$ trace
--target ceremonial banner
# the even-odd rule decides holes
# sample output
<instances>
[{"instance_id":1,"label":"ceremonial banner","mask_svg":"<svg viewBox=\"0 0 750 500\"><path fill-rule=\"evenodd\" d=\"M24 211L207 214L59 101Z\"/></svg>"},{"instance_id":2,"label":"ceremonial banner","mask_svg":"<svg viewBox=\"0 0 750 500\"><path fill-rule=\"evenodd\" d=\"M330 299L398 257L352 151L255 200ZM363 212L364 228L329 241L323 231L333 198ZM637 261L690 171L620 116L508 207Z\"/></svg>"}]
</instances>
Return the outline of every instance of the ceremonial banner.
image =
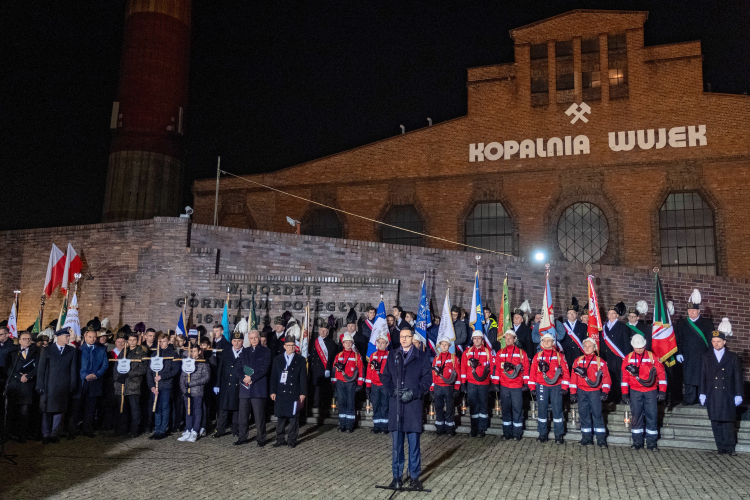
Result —
<instances>
[{"instance_id":1,"label":"ceremonial banner","mask_svg":"<svg viewBox=\"0 0 750 500\"><path fill-rule=\"evenodd\" d=\"M436 347L432 341L428 338L427 329L431 324L431 316L426 295L426 279L423 279L422 283L420 301L416 322L416 332L422 336L426 341L433 353L436 353Z\"/></svg>"},{"instance_id":2,"label":"ceremonial banner","mask_svg":"<svg viewBox=\"0 0 750 500\"><path fill-rule=\"evenodd\" d=\"M677 347L675 335L673 327L671 323L671 318L664 295L660 279L657 272L655 275L655 290L654 313L652 328L652 351L659 359L663 363L667 366L672 366L675 362L673 355L677 352Z\"/></svg>"},{"instance_id":3,"label":"ceremonial banner","mask_svg":"<svg viewBox=\"0 0 750 500\"><path fill-rule=\"evenodd\" d=\"M449 290L447 290L443 308L441 314L441 319L437 336L438 344L442 338L448 338L452 344L449 350L453 354L455 351L455 333L451 313L451 306L449 296Z\"/></svg>"},{"instance_id":4,"label":"ceremonial banner","mask_svg":"<svg viewBox=\"0 0 750 500\"><path fill-rule=\"evenodd\" d=\"M65 291L63 290L64 294L63 301L60 311L57 326L58 324L58 329L63 327L60 325L64 325L66 320L68 306L67 295L65 295Z\"/></svg>"},{"instance_id":5,"label":"ceremonial banner","mask_svg":"<svg viewBox=\"0 0 750 500\"><path fill-rule=\"evenodd\" d=\"M82 271L82 261L69 242L67 249L66 259L61 288L63 295L67 295L69 283L74 276Z\"/></svg>"},{"instance_id":6,"label":"ceremonial banner","mask_svg":"<svg viewBox=\"0 0 750 500\"><path fill-rule=\"evenodd\" d=\"M72 299L63 324L63 328L67 328L69 327L72 331L76 338L80 338L81 332L78 309L77 299L77 295L75 293ZM64 301L67 302L67 299Z\"/></svg>"},{"instance_id":7,"label":"ceremonial banner","mask_svg":"<svg viewBox=\"0 0 750 500\"><path fill-rule=\"evenodd\" d=\"M547 275L544 293L542 311L547 311L542 313L539 329L540 336L549 331L549 330L553 330L552 335L556 339L554 311L551 295L551 291L549 283L549 278Z\"/></svg>"},{"instance_id":8,"label":"ceremonial banner","mask_svg":"<svg viewBox=\"0 0 750 500\"><path fill-rule=\"evenodd\" d=\"M478 276L478 270L475 274L475 283L472 298L472 304L470 316L470 324L474 329L474 331L480 331L483 335L486 347L490 349L494 356L495 352L492 348L493 345L488 337L484 327L484 321L483 308L480 295Z\"/></svg>"},{"instance_id":9,"label":"ceremonial banner","mask_svg":"<svg viewBox=\"0 0 750 500\"><path fill-rule=\"evenodd\" d=\"M9 338L13 338L17 337L17 320L16 301L14 300L11 310L10 316L8 320L7 326L9 331Z\"/></svg>"},{"instance_id":10,"label":"ceremonial banner","mask_svg":"<svg viewBox=\"0 0 750 500\"><path fill-rule=\"evenodd\" d=\"M366 356L369 362L370 357L377 349L376 341L378 337L385 333L387 334L388 330L385 307L383 300L382 299L379 305L372 325L370 338L368 343Z\"/></svg>"},{"instance_id":11,"label":"ceremonial banner","mask_svg":"<svg viewBox=\"0 0 750 500\"><path fill-rule=\"evenodd\" d=\"M602 323L600 315L600 310L598 304L598 300L594 286L594 276L589 275L588 278L588 299L589 318L587 326L587 331L588 337L592 338L597 343L597 351L600 352L600 333L602 330Z\"/></svg>"},{"instance_id":12,"label":"ceremonial banner","mask_svg":"<svg viewBox=\"0 0 750 500\"><path fill-rule=\"evenodd\" d=\"M498 335L500 341L501 338L504 345L504 332L513 328L512 317L512 312L510 307L508 285L508 279L506 275L503 287L503 297L501 303L500 314L499 318L500 320Z\"/></svg>"},{"instance_id":13,"label":"ceremonial banner","mask_svg":"<svg viewBox=\"0 0 750 500\"><path fill-rule=\"evenodd\" d=\"M176 335L181 335L186 336L187 334L187 330L185 326L184 317L184 311L185 310L181 311L175 331Z\"/></svg>"},{"instance_id":14,"label":"ceremonial banner","mask_svg":"<svg viewBox=\"0 0 750 500\"><path fill-rule=\"evenodd\" d=\"M65 256L61 250L55 245L53 243L48 263L48 267L45 280L44 292L47 297L50 297L52 293L58 285L62 284L65 267Z\"/></svg>"},{"instance_id":15,"label":"ceremonial banner","mask_svg":"<svg viewBox=\"0 0 750 500\"><path fill-rule=\"evenodd\" d=\"M223 314L221 323L223 327L223 335L226 340L230 342L230 334L228 316L228 310L229 294L227 294L227 298L224 302Z\"/></svg>"},{"instance_id":16,"label":"ceremonial banner","mask_svg":"<svg viewBox=\"0 0 750 500\"><path fill-rule=\"evenodd\" d=\"M308 302L305 309L304 323L298 343L299 347L300 355L307 359L308 357L309 346L310 318L310 307Z\"/></svg>"}]
</instances>

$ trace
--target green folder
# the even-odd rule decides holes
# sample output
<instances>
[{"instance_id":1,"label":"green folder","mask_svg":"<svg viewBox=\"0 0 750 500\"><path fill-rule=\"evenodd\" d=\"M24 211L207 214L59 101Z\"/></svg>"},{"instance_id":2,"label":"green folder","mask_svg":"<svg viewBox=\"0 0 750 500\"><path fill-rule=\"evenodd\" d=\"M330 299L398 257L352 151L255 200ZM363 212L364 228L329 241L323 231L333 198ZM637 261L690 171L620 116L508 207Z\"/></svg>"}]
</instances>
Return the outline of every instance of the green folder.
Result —
<instances>
[{"instance_id":1,"label":"green folder","mask_svg":"<svg viewBox=\"0 0 750 500\"><path fill-rule=\"evenodd\" d=\"M254 369L248 366L244 365L243 370L244 368L244 374L248 376L252 376L254 373Z\"/></svg>"}]
</instances>

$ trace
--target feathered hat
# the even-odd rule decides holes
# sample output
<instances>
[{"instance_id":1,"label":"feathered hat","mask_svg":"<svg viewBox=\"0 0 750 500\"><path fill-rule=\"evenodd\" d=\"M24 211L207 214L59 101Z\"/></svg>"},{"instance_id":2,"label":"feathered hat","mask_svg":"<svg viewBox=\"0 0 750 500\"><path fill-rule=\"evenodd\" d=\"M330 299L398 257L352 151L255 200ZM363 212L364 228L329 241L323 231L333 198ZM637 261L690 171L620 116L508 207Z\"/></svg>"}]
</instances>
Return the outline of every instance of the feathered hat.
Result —
<instances>
[{"instance_id":1,"label":"feathered hat","mask_svg":"<svg viewBox=\"0 0 750 500\"><path fill-rule=\"evenodd\" d=\"M567 307L567 311L573 311L578 312L580 309L579 302L575 296L573 296L571 302Z\"/></svg>"},{"instance_id":2,"label":"feathered hat","mask_svg":"<svg viewBox=\"0 0 750 500\"><path fill-rule=\"evenodd\" d=\"M728 318L724 317L718 327L717 330L712 333L713 338L719 338L726 341L726 337L733 335L731 323L730 323Z\"/></svg>"},{"instance_id":3,"label":"feathered hat","mask_svg":"<svg viewBox=\"0 0 750 500\"><path fill-rule=\"evenodd\" d=\"M688 304L688 309L699 310L702 299L699 289L695 288L690 296Z\"/></svg>"},{"instance_id":4,"label":"feathered hat","mask_svg":"<svg viewBox=\"0 0 750 500\"><path fill-rule=\"evenodd\" d=\"M609 307L608 311L609 310L615 311L618 315L618 316L622 316L625 313L626 309L624 302L620 301L622 302L620 302Z\"/></svg>"},{"instance_id":5,"label":"feathered hat","mask_svg":"<svg viewBox=\"0 0 750 500\"><path fill-rule=\"evenodd\" d=\"M350 308L346 318L346 323L347 325L352 324L357 324L357 314L354 308Z\"/></svg>"}]
</instances>

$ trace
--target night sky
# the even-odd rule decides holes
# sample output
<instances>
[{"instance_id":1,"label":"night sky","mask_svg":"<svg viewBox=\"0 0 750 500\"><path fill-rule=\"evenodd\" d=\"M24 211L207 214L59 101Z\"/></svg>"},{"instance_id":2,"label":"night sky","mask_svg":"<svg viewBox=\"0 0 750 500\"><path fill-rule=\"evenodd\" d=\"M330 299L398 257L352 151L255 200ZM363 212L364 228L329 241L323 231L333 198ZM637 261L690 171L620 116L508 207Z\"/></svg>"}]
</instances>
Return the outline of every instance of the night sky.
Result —
<instances>
[{"instance_id":1,"label":"night sky","mask_svg":"<svg viewBox=\"0 0 750 500\"><path fill-rule=\"evenodd\" d=\"M427 126L427 116L437 123L466 114L466 68L513 61L510 29L578 8L650 11L645 27L645 45L702 40L704 81L711 83L713 92L742 93L750 90L750 2L742 0L704 1L452 1L345 1L341 2L259 1L228 2L194 0L189 102L185 120L186 180L183 205L190 203L190 182L215 175L216 155L222 155L222 169L242 174L272 171L399 134L402 123L408 131ZM116 100L125 0L65 1L5 0L0 8L0 149L2 212L0 229L100 223L111 137L109 126L112 101Z\"/></svg>"}]
</instances>

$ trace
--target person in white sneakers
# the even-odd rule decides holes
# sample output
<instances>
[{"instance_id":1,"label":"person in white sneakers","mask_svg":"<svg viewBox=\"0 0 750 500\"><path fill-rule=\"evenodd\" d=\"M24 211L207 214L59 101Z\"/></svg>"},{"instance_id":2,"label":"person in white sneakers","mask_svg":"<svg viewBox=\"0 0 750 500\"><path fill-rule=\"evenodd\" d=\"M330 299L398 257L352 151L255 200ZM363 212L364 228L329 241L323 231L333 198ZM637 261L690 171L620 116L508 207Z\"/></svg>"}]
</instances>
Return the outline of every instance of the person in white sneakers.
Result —
<instances>
[{"instance_id":1,"label":"person in white sneakers","mask_svg":"<svg viewBox=\"0 0 750 500\"><path fill-rule=\"evenodd\" d=\"M185 431L178 441L195 442L204 431L201 427L202 409L204 389L210 378L210 368L203 357L202 349L196 344L190 347L189 359L183 360L180 378L180 386L185 406Z\"/></svg>"}]
</instances>

